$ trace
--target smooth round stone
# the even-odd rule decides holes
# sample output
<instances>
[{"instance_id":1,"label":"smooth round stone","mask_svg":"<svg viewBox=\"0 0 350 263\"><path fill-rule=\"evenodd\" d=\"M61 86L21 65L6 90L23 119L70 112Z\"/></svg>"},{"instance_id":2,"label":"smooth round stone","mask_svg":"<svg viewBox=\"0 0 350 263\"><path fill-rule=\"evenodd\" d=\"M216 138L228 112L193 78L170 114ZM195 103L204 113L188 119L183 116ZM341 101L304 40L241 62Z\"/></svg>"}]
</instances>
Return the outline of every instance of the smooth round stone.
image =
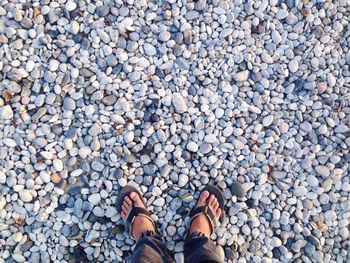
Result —
<instances>
[{"instance_id":1,"label":"smooth round stone","mask_svg":"<svg viewBox=\"0 0 350 263\"><path fill-rule=\"evenodd\" d=\"M22 239L23 236L21 232L16 232L13 236L13 240L17 243L19 243Z\"/></svg>"},{"instance_id":2,"label":"smooth round stone","mask_svg":"<svg viewBox=\"0 0 350 263\"><path fill-rule=\"evenodd\" d=\"M309 186L313 187L317 187L319 185L319 181L316 176L310 174L310 175L307 176L306 180Z\"/></svg>"},{"instance_id":3,"label":"smooth round stone","mask_svg":"<svg viewBox=\"0 0 350 263\"><path fill-rule=\"evenodd\" d=\"M68 97L67 96L64 100L63 105L64 109L73 111L74 110L76 109L76 102L72 99Z\"/></svg>"},{"instance_id":4,"label":"smooth round stone","mask_svg":"<svg viewBox=\"0 0 350 263\"><path fill-rule=\"evenodd\" d=\"M289 71L292 73L294 73L298 71L299 67L298 61L295 59L294 59L290 61L288 65Z\"/></svg>"},{"instance_id":5,"label":"smooth round stone","mask_svg":"<svg viewBox=\"0 0 350 263\"><path fill-rule=\"evenodd\" d=\"M33 198L29 190L24 189L20 191L19 194L20 199L24 202L30 202L34 199Z\"/></svg>"},{"instance_id":6,"label":"smooth round stone","mask_svg":"<svg viewBox=\"0 0 350 263\"><path fill-rule=\"evenodd\" d=\"M282 179L286 177L287 175L287 173L283 171L273 171L272 174L271 174L274 179Z\"/></svg>"},{"instance_id":7,"label":"smooth round stone","mask_svg":"<svg viewBox=\"0 0 350 263\"><path fill-rule=\"evenodd\" d=\"M155 47L153 47L155 46L149 43L145 43L143 47L146 54L146 55L151 56L155 56L157 53L157 51Z\"/></svg>"},{"instance_id":8,"label":"smooth round stone","mask_svg":"<svg viewBox=\"0 0 350 263\"><path fill-rule=\"evenodd\" d=\"M285 19L288 15L289 14L287 10L283 9L279 9L276 15L276 18L279 20L281 20Z\"/></svg>"},{"instance_id":9,"label":"smooth round stone","mask_svg":"<svg viewBox=\"0 0 350 263\"><path fill-rule=\"evenodd\" d=\"M315 167L316 172L324 178L328 178L330 175L330 170L327 166L321 165L319 165Z\"/></svg>"},{"instance_id":10,"label":"smooth round stone","mask_svg":"<svg viewBox=\"0 0 350 263\"><path fill-rule=\"evenodd\" d=\"M186 104L185 100L181 94L179 93L174 93L172 96L172 103L174 107L176 112L181 113L187 112L188 108Z\"/></svg>"},{"instance_id":11,"label":"smooth round stone","mask_svg":"<svg viewBox=\"0 0 350 263\"><path fill-rule=\"evenodd\" d=\"M94 205L96 205L101 201L101 197L100 194L96 193L97 194L93 194L88 197L88 201Z\"/></svg>"},{"instance_id":12,"label":"smooth round stone","mask_svg":"<svg viewBox=\"0 0 350 263\"><path fill-rule=\"evenodd\" d=\"M6 182L6 174L4 172L0 171L0 184L5 184Z\"/></svg>"},{"instance_id":13,"label":"smooth round stone","mask_svg":"<svg viewBox=\"0 0 350 263\"><path fill-rule=\"evenodd\" d=\"M186 149L192 152L197 152L199 148L198 144L194 142L188 142L186 146Z\"/></svg>"},{"instance_id":14,"label":"smooth round stone","mask_svg":"<svg viewBox=\"0 0 350 263\"><path fill-rule=\"evenodd\" d=\"M268 115L267 117L266 115L263 119L262 124L266 127L270 126L272 124L274 117L272 115Z\"/></svg>"},{"instance_id":15,"label":"smooth round stone","mask_svg":"<svg viewBox=\"0 0 350 263\"><path fill-rule=\"evenodd\" d=\"M319 134L323 135L327 133L328 131L328 129L326 125L322 124L318 129Z\"/></svg>"},{"instance_id":16,"label":"smooth round stone","mask_svg":"<svg viewBox=\"0 0 350 263\"><path fill-rule=\"evenodd\" d=\"M75 2L73 1L68 1L65 5L65 9L70 12L71 11L75 10L77 6Z\"/></svg>"},{"instance_id":17,"label":"smooth round stone","mask_svg":"<svg viewBox=\"0 0 350 263\"><path fill-rule=\"evenodd\" d=\"M187 184L189 179L187 175L183 174L180 174L179 176L178 183L179 187L183 187Z\"/></svg>"},{"instance_id":18,"label":"smooth round stone","mask_svg":"<svg viewBox=\"0 0 350 263\"><path fill-rule=\"evenodd\" d=\"M216 140L216 136L213 134L208 134L210 135L206 135L204 138L204 141L207 143L214 143Z\"/></svg>"},{"instance_id":19,"label":"smooth round stone","mask_svg":"<svg viewBox=\"0 0 350 263\"><path fill-rule=\"evenodd\" d=\"M26 262L26 258L22 255L18 254L14 253L16 254L12 254L12 258L14 261L19 263Z\"/></svg>"},{"instance_id":20,"label":"smooth round stone","mask_svg":"<svg viewBox=\"0 0 350 263\"><path fill-rule=\"evenodd\" d=\"M54 167L56 171L62 171L63 169L63 163L60 159L56 159L54 160L53 161L53 167Z\"/></svg>"},{"instance_id":21,"label":"smooth round stone","mask_svg":"<svg viewBox=\"0 0 350 263\"><path fill-rule=\"evenodd\" d=\"M271 245L274 247L280 247L282 245L282 241L277 237L272 237L271 240Z\"/></svg>"},{"instance_id":22,"label":"smooth round stone","mask_svg":"<svg viewBox=\"0 0 350 263\"><path fill-rule=\"evenodd\" d=\"M172 237L176 234L176 230L177 230L175 226L170 225L170 226L167 227L166 231L169 236Z\"/></svg>"},{"instance_id":23,"label":"smooth round stone","mask_svg":"<svg viewBox=\"0 0 350 263\"><path fill-rule=\"evenodd\" d=\"M10 105L8 105L0 107L0 119L3 120L8 120L12 119L14 115L12 109Z\"/></svg>"},{"instance_id":24,"label":"smooth round stone","mask_svg":"<svg viewBox=\"0 0 350 263\"><path fill-rule=\"evenodd\" d=\"M327 76L327 80L328 84L330 87L334 87L336 84L336 79L332 73L328 73Z\"/></svg>"},{"instance_id":25,"label":"smooth round stone","mask_svg":"<svg viewBox=\"0 0 350 263\"><path fill-rule=\"evenodd\" d=\"M246 193L244 188L243 185L237 182L234 182L230 187L232 195L236 195L236 196L241 198L245 196Z\"/></svg>"},{"instance_id":26,"label":"smooth round stone","mask_svg":"<svg viewBox=\"0 0 350 263\"><path fill-rule=\"evenodd\" d=\"M294 188L293 194L298 197L305 196L307 193L308 192L306 187L302 186L298 186Z\"/></svg>"},{"instance_id":27,"label":"smooth round stone","mask_svg":"<svg viewBox=\"0 0 350 263\"><path fill-rule=\"evenodd\" d=\"M165 203L165 199L163 198L157 198L153 203L153 205L161 207L163 207Z\"/></svg>"},{"instance_id":28,"label":"smooth round stone","mask_svg":"<svg viewBox=\"0 0 350 263\"><path fill-rule=\"evenodd\" d=\"M57 184L61 182L62 178L61 177L58 173L53 173L51 176L51 180L52 182Z\"/></svg>"}]
</instances>

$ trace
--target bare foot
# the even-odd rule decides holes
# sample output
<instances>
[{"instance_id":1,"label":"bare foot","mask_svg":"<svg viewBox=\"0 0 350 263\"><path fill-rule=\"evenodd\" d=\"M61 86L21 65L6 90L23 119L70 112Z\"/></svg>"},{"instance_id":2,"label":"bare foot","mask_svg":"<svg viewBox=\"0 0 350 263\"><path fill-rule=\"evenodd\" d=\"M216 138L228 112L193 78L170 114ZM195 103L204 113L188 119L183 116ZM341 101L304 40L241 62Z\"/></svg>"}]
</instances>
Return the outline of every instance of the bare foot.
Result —
<instances>
[{"instance_id":1,"label":"bare foot","mask_svg":"<svg viewBox=\"0 0 350 263\"><path fill-rule=\"evenodd\" d=\"M138 240L140 239L143 232L149 230L155 231L153 230L155 230L153 225L151 221L145 217L143 216L136 216L132 224L131 229L132 234L135 239ZM137 193L133 192L128 196L125 196L122 206L122 210L121 215L124 222L126 222L127 216L129 213L132 207L132 203L134 202L136 204L141 207L145 207L142 201Z\"/></svg>"},{"instance_id":2,"label":"bare foot","mask_svg":"<svg viewBox=\"0 0 350 263\"><path fill-rule=\"evenodd\" d=\"M204 234L205 236L210 237L212 233L212 231L210 223L208 219L205 215L201 214L196 217L191 223L190 230L190 234L194 232L200 232ZM208 204L210 208L211 208L215 215L216 219L220 219L219 218L221 214L221 210L219 207L219 203L215 196L216 195L211 194L209 197L209 191L203 191L200 196L198 200L197 205L198 206L202 205L206 203L208 198Z\"/></svg>"}]
</instances>

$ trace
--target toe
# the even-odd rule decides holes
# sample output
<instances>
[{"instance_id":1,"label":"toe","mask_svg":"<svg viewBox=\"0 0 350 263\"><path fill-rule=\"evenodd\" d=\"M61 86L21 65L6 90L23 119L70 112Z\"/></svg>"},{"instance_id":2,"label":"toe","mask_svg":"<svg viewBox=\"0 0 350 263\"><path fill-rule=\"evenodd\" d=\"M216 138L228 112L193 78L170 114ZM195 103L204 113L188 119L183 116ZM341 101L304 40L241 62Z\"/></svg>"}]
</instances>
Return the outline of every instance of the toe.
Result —
<instances>
[{"instance_id":1,"label":"toe","mask_svg":"<svg viewBox=\"0 0 350 263\"><path fill-rule=\"evenodd\" d=\"M122 210L126 215L128 211L128 209L124 206L122 206Z\"/></svg>"},{"instance_id":2,"label":"toe","mask_svg":"<svg viewBox=\"0 0 350 263\"><path fill-rule=\"evenodd\" d=\"M138 195L134 192L131 192L129 196L130 196L130 197L133 201L137 201L135 200Z\"/></svg>"},{"instance_id":3,"label":"toe","mask_svg":"<svg viewBox=\"0 0 350 263\"><path fill-rule=\"evenodd\" d=\"M215 213L216 217L219 218L221 214L221 210L222 209L218 208Z\"/></svg>"},{"instance_id":4,"label":"toe","mask_svg":"<svg viewBox=\"0 0 350 263\"><path fill-rule=\"evenodd\" d=\"M217 201L213 207L213 210L215 211L219 208L219 204Z\"/></svg>"},{"instance_id":5,"label":"toe","mask_svg":"<svg viewBox=\"0 0 350 263\"><path fill-rule=\"evenodd\" d=\"M209 197L208 202L209 205L211 205L213 201L215 198L215 197L212 193Z\"/></svg>"},{"instance_id":6,"label":"toe","mask_svg":"<svg viewBox=\"0 0 350 263\"><path fill-rule=\"evenodd\" d=\"M131 208L130 207L130 206L125 200L123 203L123 207L125 207L127 209Z\"/></svg>"},{"instance_id":7,"label":"toe","mask_svg":"<svg viewBox=\"0 0 350 263\"><path fill-rule=\"evenodd\" d=\"M140 206L144 207L144 204L140 197L137 193L133 192L130 194L130 196L131 200L136 204Z\"/></svg>"},{"instance_id":8,"label":"toe","mask_svg":"<svg viewBox=\"0 0 350 263\"><path fill-rule=\"evenodd\" d=\"M124 222L126 221L126 215L124 211L122 211L121 214L121 216Z\"/></svg>"},{"instance_id":9,"label":"toe","mask_svg":"<svg viewBox=\"0 0 350 263\"><path fill-rule=\"evenodd\" d=\"M211 201L210 206L213 207L219 202L217 200L215 196L214 199Z\"/></svg>"},{"instance_id":10,"label":"toe","mask_svg":"<svg viewBox=\"0 0 350 263\"><path fill-rule=\"evenodd\" d=\"M200 196L198 201L198 205L201 205L205 203L209 195L209 192L207 191L203 191Z\"/></svg>"},{"instance_id":11,"label":"toe","mask_svg":"<svg viewBox=\"0 0 350 263\"><path fill-rule=\"evenodd\" d=\"M126 201L128 205L131 206L132 205L132 201L131 200L127 195L124 200L125 200L125 203Z\"/></svg>"}]
</instances>

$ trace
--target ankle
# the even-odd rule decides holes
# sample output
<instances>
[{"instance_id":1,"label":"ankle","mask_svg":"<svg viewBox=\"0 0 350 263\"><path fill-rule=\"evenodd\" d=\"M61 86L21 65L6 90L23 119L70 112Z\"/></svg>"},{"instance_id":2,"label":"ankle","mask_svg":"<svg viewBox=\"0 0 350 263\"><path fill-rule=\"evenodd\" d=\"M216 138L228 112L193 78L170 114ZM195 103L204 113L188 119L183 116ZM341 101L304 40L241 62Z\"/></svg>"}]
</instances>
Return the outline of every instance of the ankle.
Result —
<instances>
[{"instance_id":1,"label":"ankle","mask_svg":"<svg viewBox=\"0 0 350 263\"><path fill-rule=\"evenodd\" d=\"M132 230L132 234L136 240L139 240L141 237L143 232L148 231L155 231L154 227L151 221L148 219L142 216L137 216L134 221L133 223Z\"/></svg>"},{"instance_id":2,"label":"ankle","mask_svg":"<svg viewBox=\"0 0 350 263\"><path fill-rule=\"evenodd\" d=\"M208 219L203 215L199 215L193 220L190 226L189 234L191 234L195 232L198 232L203 234L207 237L210 237L211 235L211 228L209 224Z\"/></svg>"}]
</instances>

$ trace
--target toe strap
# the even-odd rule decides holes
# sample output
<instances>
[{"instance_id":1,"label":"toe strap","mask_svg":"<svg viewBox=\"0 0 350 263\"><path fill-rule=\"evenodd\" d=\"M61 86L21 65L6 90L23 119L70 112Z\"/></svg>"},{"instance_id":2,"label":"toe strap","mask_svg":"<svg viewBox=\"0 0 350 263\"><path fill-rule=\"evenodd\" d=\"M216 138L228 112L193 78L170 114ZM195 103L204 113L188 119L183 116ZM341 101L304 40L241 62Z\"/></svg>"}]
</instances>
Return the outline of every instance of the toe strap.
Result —
<instances>
[{"instance_id":1,"label":"toe strap","mask_svg":"<svg viewBox=\"0 0 350 263\"><path fill-rule=\"evenodd\" d=\"M208 204L204 204L206 205L197 206L191 213L191 222L199 215L203 214L204 215L205 215L210 223L211 228L211 232L213 232L217 225L217 220L214 213L210 207L209 208Z\"/></svg>"}]
</instances>

